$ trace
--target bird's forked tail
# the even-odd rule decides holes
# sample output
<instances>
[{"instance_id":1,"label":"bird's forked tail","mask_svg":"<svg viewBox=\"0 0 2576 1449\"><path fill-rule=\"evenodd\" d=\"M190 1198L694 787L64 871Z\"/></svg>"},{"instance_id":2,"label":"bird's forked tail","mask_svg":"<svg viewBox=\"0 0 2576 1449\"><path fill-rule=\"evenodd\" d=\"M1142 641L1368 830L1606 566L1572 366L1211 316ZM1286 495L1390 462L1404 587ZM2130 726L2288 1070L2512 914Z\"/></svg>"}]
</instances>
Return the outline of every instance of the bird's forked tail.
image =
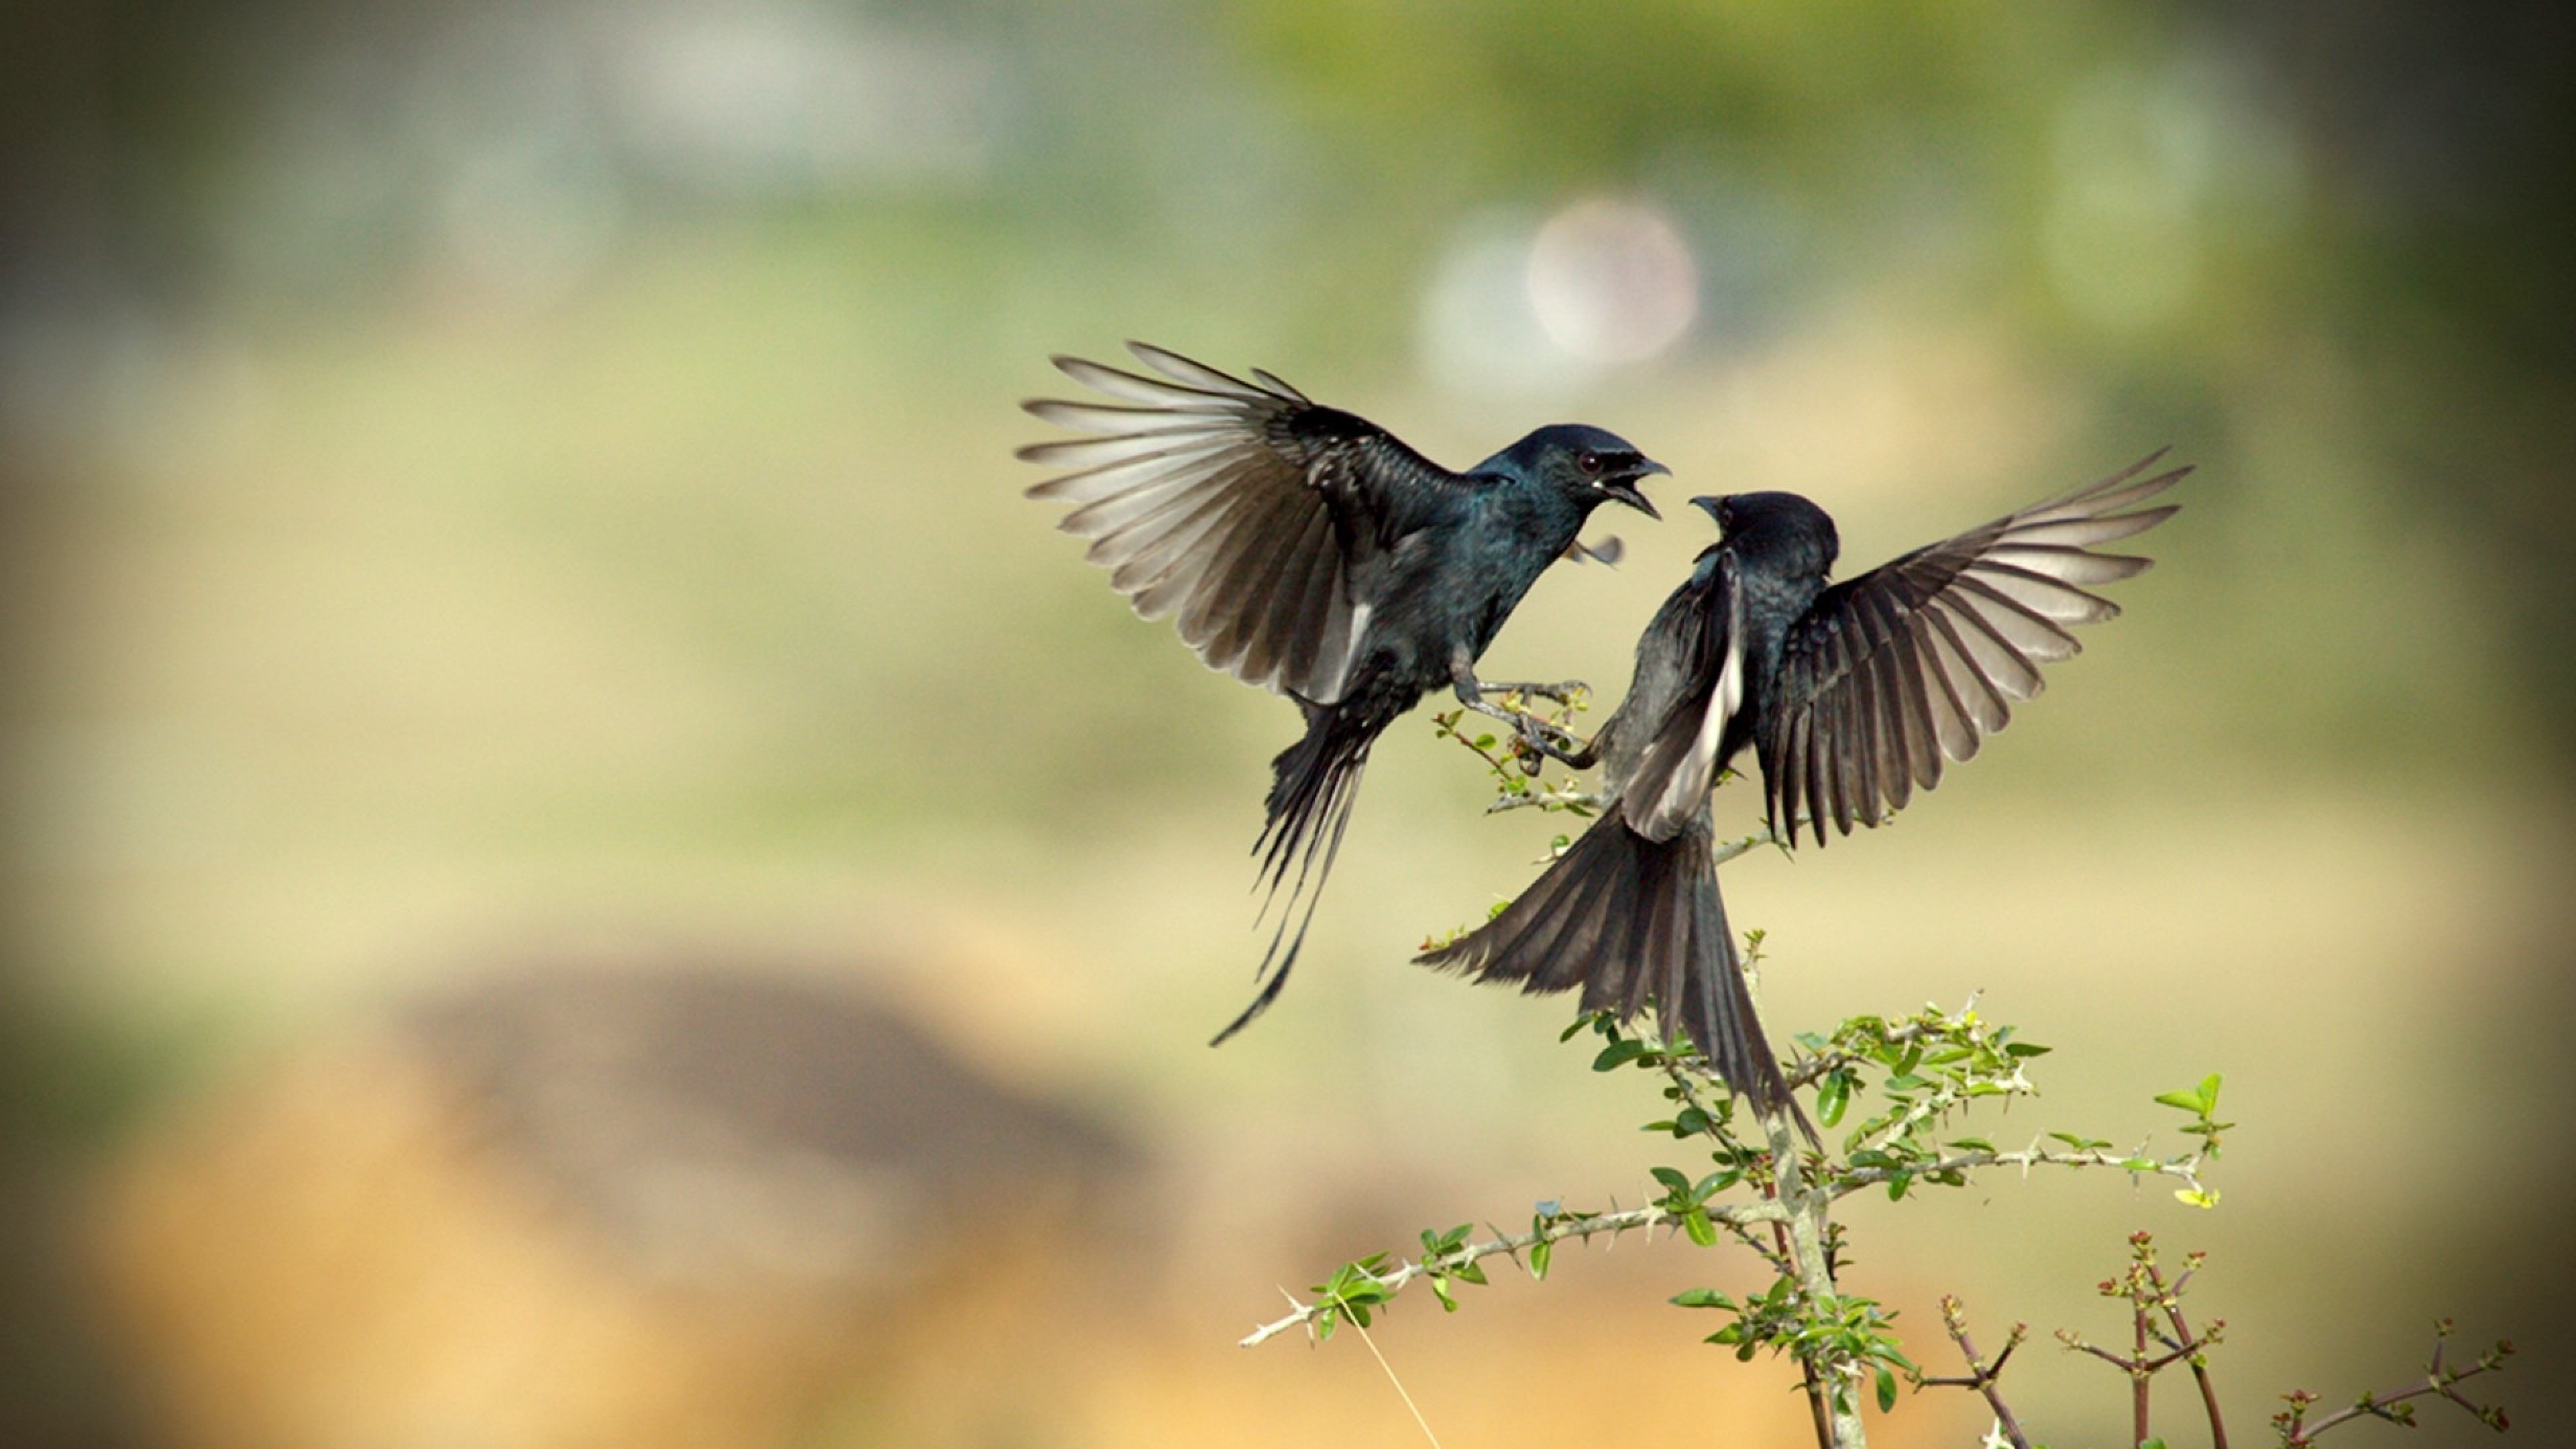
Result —
<instances>
[{"instance_id":1,"label":"bird's forked tail","mask_svg":"<svg viewBox=\"0 0 2576 1449\"><path fill-rule=\"evenodd\" d=\"M1631 829L1615 802L1529 888L1492 920L1459 940L1416 958L1421 965L1470 974L1480 981L1510 981L1533 995L1581 988L1584 1011L1611 1010L1625 1023L1652 999L1664 1030L1681 1027L1719 1078L1766 1117L1786 1110L1812 1142L1817 1134L1799 1107L1765 1038L1726 918L1711 853L1711 833L1705 814L1665 841L1654 841Z\"/></svg>"},{"instance_id":2,"label":"bird's forked tail","mask_svg":"<svg viewBox=\"0 0 2576 1449\"><path fill-rule=\"evenodd\" d=\"M1266 1010L1281 991L1301 947L1316 903L1337 853L1361 774L1382 723L1347 705L1320 706L1293 695L1306 716L1307 734L1275 758L1264 828L1253 849L1262 859L1255 889L1266 889L1262 915L1279 905L1279 918L1256 975L1263 983L1253 1002L1210 1041L1220 1045ZM1278 899L1283 883L1289 886L1284 904Z\"/></svg>"}]
</instances>

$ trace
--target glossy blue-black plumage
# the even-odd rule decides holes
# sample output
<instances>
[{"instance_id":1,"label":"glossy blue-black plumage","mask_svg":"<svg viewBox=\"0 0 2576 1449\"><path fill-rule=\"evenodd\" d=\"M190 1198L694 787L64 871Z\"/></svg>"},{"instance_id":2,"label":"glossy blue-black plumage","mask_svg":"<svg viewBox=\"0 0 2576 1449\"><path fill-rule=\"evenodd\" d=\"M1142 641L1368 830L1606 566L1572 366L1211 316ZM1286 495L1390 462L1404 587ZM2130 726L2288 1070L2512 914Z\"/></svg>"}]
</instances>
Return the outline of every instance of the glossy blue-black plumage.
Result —
<instances>
[{"instance_id":1,"label":"glossy blue-black plumage","mask_svg":"<svg viewBox=\"0 0 2576 1449\"><path fill-rule=\"evenodd\" d=\"M1841 585L1828 582L1839 544L1831 518L1809 500L1781 492L1698 499L1722 530L1640 637L1632 688L1594 743L1604 771L1604 814L1494 921L1420 961L1541 992L1581 988L1585 1007L1631 1016L1651 999L1668 1029L1683 1029L1722 1078L1766 1113L1797 1108L1754 1014L1714 876L1708 791L1722 769L1749 746L1761 756L1772 831L1785 843L1878 823L2009 720L2008 703L2039 691L2038 664L2077 652L2066 627L2110 618L2117 609L2082 586L2132 576L2148 561L2092 549L2158 525L2173 507L2135 508L2189 472L2186 467L2139 479L2158 454L2105 481L1924 548Z\"/></svg>"},{"instance_id":2,"label":"glossy blue-black plumage","mask_svg":"<svg viewBox=\"0 0 2576 1449\"><path fill-rule=\"evenodd\" d=\"M1092 539L1091 556L1148 617L1169 616L1209 665L1293 696L1305 715L1306 735L1276 758L1257 854L1270 895L1290 887L1261 968L1267 979L1254 1002L1217 1040L1238 1030L1274 1000L1295 960L1374 739L1427 692L1443 687L1484 708L1473 666L1540 573L1575 546L1579 528L1601 502L1616 501L1653 513L1636 484L1661 468L1613 433L1576 424L1540 428L1465 472L1447 472L1357 415L1318 405L1265 372L1240 379L1159 349L1130 344L1150 375L1059 357L1058 367L1121 404L1031 401L1033 415L1102 436L1024 447L1022 457L1075 469L1031 488L1031 496L1075 504L1062 526Z\"/></svg>"}]
</instances>

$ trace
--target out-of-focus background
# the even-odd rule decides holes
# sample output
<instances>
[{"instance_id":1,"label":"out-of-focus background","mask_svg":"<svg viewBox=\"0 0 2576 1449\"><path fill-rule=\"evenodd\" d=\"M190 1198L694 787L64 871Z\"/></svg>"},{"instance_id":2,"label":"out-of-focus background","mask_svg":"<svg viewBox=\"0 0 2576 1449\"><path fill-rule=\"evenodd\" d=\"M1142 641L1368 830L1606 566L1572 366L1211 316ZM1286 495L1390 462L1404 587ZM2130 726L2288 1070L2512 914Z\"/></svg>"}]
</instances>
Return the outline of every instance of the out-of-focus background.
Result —
<instances>
[{"instance_id":1,"label":"out-of-focus background","mask_svg":"<svg viewBox=\"0 0 2576 1449\"><path fill-rule=\"evenodd\" d=\"M2241 1441L2293 1386L2339 1398L2414 1375L2436 1313L2528 1349L2498 1390L2531 1444L2576 1440L2566 1393L2570 707L2576 700L2569 166L2571 27L2558 10L2305 4L977 3L133 0L13 9L0 22L0 544L6 567L0 996L0 1441L39 1446L1413 1444L1418 1432L1361 1344L1231 1346L1330 1263L1471 1217L1512 1224L1539 1198L1638 1197L1652 1105L1554 1042L1565 1009L1407 968L1411 948L1522 885L1559 821L1483 816L1479 772L1417 717L1386 739L1293 989L1235 1045L1201 1045L1250 991L1256 807L1295 711L1203 671L1163 626L1136 621L1023 488L1021 397L1065 388L1044 358L1142 336L1237 369L1261 365L1461 466L1547 420L1606 425L1673 465L1663 524L1603 515L1626 561L1554 571L1487 657L1489 674L1624 681L1629 640L1708 534L1689 493L1790 487L1841 519L1848 569L2103 474L2168 441L2199 466L2127 608L1984 755L1883 832L1727 871L1737 923L1767 929L1775 1032L1969 996L2058 1051L1997 1137L2055 1127L2178 1146L2151 1095L2223 1070L2231 1135L2215 1213L2113 1177L1992 1182L1929 1204L1852 1203L1853 1287L1898 1307L1923 1360L1949 1361L1929 1305L1959 1291L1991 1343L2015 1319L2041 1330L2010 1381L2027 1421L2061 1444L2124 1433L2124 1386L2044 1333L2119 1329L2092 1291L2137 1227L2213 1254L2195 1302L2229 1324L2217 1370ZM1382 1322L1377 1343L1449 1445L1799 1441L1803 1414L1779 1365L1735 1366L1664 1295L1757 1282L1743 1259L1636 1240ZM1985 1419L1956 1393L1911 1398L1876 1430L1888 1444L1969 1443ZM2485 1430L2435 1411L2414 1444L2482 1443Z\"/></svg>"}]
</instances>

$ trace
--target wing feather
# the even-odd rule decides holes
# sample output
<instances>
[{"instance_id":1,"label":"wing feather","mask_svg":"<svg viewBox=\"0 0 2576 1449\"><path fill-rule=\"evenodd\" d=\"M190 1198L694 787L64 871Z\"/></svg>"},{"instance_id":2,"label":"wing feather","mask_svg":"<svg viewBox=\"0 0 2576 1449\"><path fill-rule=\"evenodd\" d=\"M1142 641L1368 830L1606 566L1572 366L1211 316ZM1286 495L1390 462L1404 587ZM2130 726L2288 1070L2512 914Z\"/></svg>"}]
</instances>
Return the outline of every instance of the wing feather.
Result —
<instances>
[{"instance_id":1,"label":"wing feather","mask_svg":"<svg viewBox=\"0 0 2576 1449\"><path fill-rule=\"evenodd\" d=\"M1027 489L1029 497L1071 505L1058 527L1090 540L1086 558L1111 570L1111 583L1145 618L1168 618L1205 663L1245 681L1327 704L1338 700L1364 641L1368 602L1357 591L1372 562L1460 480L1359 417L1321 406L1266 371L1240 378L1159 347L1130 342L1141 372L1062 355L1053 360L1060 372L1111 401L1033 399L1022 406L1034 417L1090 436L1029 444L1017 456L1063 472Z\"/></svg>"},{"instance_id":2,"label":"wing feather","mask_svg":"<svg viewBox=\"0 0 2576 1449\"><path fill-rule=\"evenodd\" d=\"M2191 471L2185 466L2149 473L2165 454L2160 450L2114 476L1922 549L1828 590L1791 629L1784 650L1779 697L1766 715L1761 745L1772 824L1794 841L1801 813L1821 844L1828 818L1840 834L1879 822L1940 782L1946 763L1972 759L1984 737L2009 724L2012 702L2034 698L2046 684L2040 667L2081 651L2071 628L2116 618L2119 607L2090 588L2132 577L2150 567L2150 559L2091 550L2152 529L2178 510L2171 504L2141 508Z\"/></svg>"}]
</instances>

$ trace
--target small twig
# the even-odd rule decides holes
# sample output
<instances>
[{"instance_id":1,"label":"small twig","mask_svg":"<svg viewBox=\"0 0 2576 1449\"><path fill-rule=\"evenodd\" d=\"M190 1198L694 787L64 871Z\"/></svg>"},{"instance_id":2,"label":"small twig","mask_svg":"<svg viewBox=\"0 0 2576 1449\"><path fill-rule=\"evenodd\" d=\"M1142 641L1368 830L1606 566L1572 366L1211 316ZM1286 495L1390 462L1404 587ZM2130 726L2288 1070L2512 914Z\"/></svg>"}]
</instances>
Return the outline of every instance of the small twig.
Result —
<instances>
[{"instance_id":1,"label":"small twig","mask_svg":"<svg viewBox=\"0 0 2576 1449\"><path fill-rule=\"evenodd\" d=\"M1753 834L1712 847L1711 860L1713 865L1723 865L1761 846L1781 843L1781 838L1767 825Z\"/></svg>"},{"instance_id":2,"label":"small twig","mask_svg":"<svg viewBox=\"0 0 2576 1449\"><path fill-rule=\"evenodd\" d=\"M2179 1307L2180 1295L2205 1259L2205 1254L2195 1252L2186 1255L2186 1269L2168 1286L2162 1279L2159 1271L2151 1262L2147 1266L2148 1280L2180 1341L2172 1344L2178 1353L2186 1354L2210 1421L2213 1449L2230 1449L2221 1409L2202 1349L2221 1340L2225 1320L2213 1320L2205 1337L2197 1337Z\"/></svg>"},{"instance_id":3,"label":"small twig","mask_svg":"<svg viewBox=\"0 0 2576 1449\"><path fill-rule=\"evenodd\" d=\"M2384 1395L2365 1394L2351 1406L2335 1411L2312 1425L2305 1422L2307 1408L2317 1402L2317 1396L2300 1390L2284 1396L2291 1408L2275 1417L2285 1449L2306 1449L2322 1433L2357 1418L2372 1417L2412 1426L2413 1410L2406 1400L2433 1394L2453 1402L2500 1433L2509 1426L2501 1406L2482 1405L2457 1392L2456 1384L2487 1373L2502 1371L2503 1361L2515 1351L2510 1340L2500 1340L2471 1367L2456 1370L2445 1365L2446 1340L2454 1328L2451 1319L2437 1320L2435 1346L2425 1379Z\"/></svg>"},{"instance_id":4,"label":"small twig","mask_svg":"<svg viewBox=\"0 0 2576 1449\"><path fill-rule=\"evenodd\" d=\"M2009 1334L2004 1348L1991 1364L1983 1363L1967 1330L1963 1304L1955 1295L1944 1295L1939 1304L1943 1323L1971 1370L1969 1377L1926 1377L1919 1381L1925 1387L1964 1387L1978 1392L1986 1399L2004 1435L2015 1449L2033 1449L2030 1442L1999 1389L1999 1376L2008 1360L2027 1335L2027 1324L2016 1323Z\"/></svg>"},{"instance_id":5,"label":"small twig","mask_svg":"<svg viewBox=\"0 0 2576 1449\"><path fill-rule=\"evenodd\" d=\"M1551 809L1597 813L1607 805L1608 797L1576 789L1570 781L1553 782L1544 792L1507 793L1499 796L1485 808L1487 815L1528 808Z\"/></svg>"}]
</instances>

